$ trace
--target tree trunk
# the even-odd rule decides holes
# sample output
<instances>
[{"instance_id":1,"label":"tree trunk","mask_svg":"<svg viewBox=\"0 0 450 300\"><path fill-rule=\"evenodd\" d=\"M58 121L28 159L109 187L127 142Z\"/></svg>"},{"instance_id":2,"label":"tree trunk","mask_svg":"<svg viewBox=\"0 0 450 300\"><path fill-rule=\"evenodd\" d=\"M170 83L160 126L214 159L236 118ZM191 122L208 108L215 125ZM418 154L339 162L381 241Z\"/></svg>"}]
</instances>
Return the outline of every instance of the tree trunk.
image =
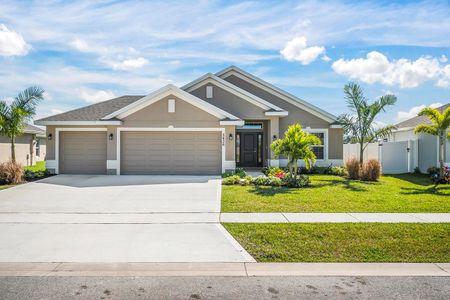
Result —
<instances>
[{"instance_id":1,"label":"tree trunk","mask_svg":"<svg viewBox=\"0 0 450 300\"><path fill-rule=\"evenodd\" d=\"M444 175L444 149L445 137L445 133L444 131L439 134L439 154L440 172L440 178L442 179Z\"/></svg>"},{"instance_id":2,"label":"tree trunk","mask_svg":"<svg viewBox=\"0 0 450 300\"><path fill-rule=\"evenodd\" d=\"M11 140L11 159L14 164L16 162L15 149L15 137L12 137Z\"/></svg>"},{"instance_id":3,"label":"tree trunk","mask_svg":"<svg viewBox=\"0 0 450 300\"><path fill-rule=\"evenodd\" d=\"M294 166L294 176L295 180L297 178L298 166L298 161L296 158L293 162Z\"/></svg>"},{"instance_id":4,"label":"tree trunk","mask_svg":"<svg viewBox=\"0 0 450 300\"><path fill-rule=\"evenodd\" d=\"M362 166L363 163L363 157L364 151L364 147L363 143L360 143L360 154L359 161Z\"/></svg>"},{"instance_id":5,"label":"tree trunk","mask_svg":"<svg viewBox=\"0 0 450 300\"><path fill-rule=\"evenodd\" d=\"M30 165L32 166L34 162L33 160L34 156L34 148L35 142L34 144L36 137L36 135L32 135L31 141L30 144Z\"/></svg>"}]
</instances>

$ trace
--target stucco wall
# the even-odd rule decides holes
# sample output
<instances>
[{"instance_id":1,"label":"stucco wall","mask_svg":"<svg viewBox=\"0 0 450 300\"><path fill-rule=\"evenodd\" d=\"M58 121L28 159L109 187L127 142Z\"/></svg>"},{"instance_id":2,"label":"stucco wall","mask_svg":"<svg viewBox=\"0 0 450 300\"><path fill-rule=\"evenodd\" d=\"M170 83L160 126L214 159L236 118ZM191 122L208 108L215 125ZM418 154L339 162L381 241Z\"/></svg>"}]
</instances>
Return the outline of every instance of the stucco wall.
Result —
<instances>
[{"instance_id":1,"label":"stucco wall","mask_svg":"<svg viewBox=\"0 0 450 300\"><path fill-rule=\"evenodd\" d=\"M329 145L328 150L328 158L331 159L343 159L343 134L344 132L342 128L330 128L328 132L328 141Z\"/></svg>"},{"instance_id":2,"label":"stucco wall","mask_svg":"<svg viewBox=\"0 0 450 300\"><path fill-rule=\"evenodd\" d=\"M25 134L16 138L15 148L16 156L16 162L17 162L25 166L31 164L30 157L30 146L33 139L33 135L29 134ZM10 140L4 136L0 136L0 162L5 162L11 160L11 147ZM42 160L42 156L40 157L36 157L35 146L34 146L33 155L33 165L37 161ZM44 144L44 153L45 151L45 142ZM28 155L28 160L26 159Z\"/></svg>"},{"instance_id":3,"label":"stucco wall","mask_svg":"<svg viewBox=\"0 0 450 300\"><path fill-rule=\"evenodd\" d=\"M239 118L247 120L262 119L268 118L264 115L265 111L261 108L215 85L208 83L190 92L192 94L210 103L215 106L220 108L230 113ZM213 86L213 98L206 98L206 86Z\"/></svg>"}]
</instances>

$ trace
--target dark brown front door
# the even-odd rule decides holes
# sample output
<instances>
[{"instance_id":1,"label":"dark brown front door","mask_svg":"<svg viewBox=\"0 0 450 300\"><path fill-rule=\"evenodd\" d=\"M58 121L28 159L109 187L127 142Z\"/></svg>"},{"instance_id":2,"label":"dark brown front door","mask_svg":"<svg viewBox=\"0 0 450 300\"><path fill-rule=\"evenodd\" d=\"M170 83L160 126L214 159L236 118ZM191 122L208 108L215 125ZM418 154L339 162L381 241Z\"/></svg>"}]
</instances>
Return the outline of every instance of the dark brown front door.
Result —
<instances>
[{"instance_id":1,"label":"dark brown front door","mask_svg":"<svg viewBox=\"0 0 450 300\"><path fill-rule=\"evenodd\" d=\"M243 167L258 167L262 166L262 133L256 132L240 132L240 160L238 166Z\"/></svg>"}]
</instances>

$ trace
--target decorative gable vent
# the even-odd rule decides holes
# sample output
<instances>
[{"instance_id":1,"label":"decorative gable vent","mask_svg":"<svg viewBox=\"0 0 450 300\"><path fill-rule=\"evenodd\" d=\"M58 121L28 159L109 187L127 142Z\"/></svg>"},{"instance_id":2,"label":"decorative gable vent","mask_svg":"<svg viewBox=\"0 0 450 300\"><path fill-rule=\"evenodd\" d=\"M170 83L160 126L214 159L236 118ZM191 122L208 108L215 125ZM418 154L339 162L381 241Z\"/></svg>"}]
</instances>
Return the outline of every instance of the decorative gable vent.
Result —
<instances>
[{"instance_id":1,"label":"decorative gable vent","mask_svg":"<svg viewBox=\"0 0 450 300\"><path fill-rule=\"evenodd\" d=\"M171 113L175 113L175 99L168 99L168 112Z\"/></svg>"},{"instance_id":2,"label":"decorative gable vent","mask_svg":"<svg viewBox=\"0 0 450 300\"><path fill-rule=\"evenodd\" d=\"M213 86L206 86L206 98L213 98Z\"/></svg>"}]
</instances>

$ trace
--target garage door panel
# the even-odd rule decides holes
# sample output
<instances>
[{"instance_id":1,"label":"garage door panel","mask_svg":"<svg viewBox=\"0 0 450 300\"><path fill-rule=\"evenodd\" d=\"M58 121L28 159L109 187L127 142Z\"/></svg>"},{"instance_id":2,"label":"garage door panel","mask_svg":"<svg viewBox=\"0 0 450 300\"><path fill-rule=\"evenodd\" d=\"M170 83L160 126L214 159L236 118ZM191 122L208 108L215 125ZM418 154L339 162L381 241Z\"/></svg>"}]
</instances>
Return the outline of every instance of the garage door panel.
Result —
<instances>
[{"instance_id":1,"label":"garage door panel","mask_svg":"<svg viewBox=\"0 0 450 300\"><path fill-rule=\"evenodd\" d=\"M121 174L220 174L221 170L221 133L217 132L123 132L121 140Z\"/></svg>"},{"instance_id":2,"label":"garage door panel","mask_svg":"<svg viewBox=\"0 0 450 300\"><path fill-rule=\"evenodd\" d=\"M107 144L106 132L64 132L63 130L60 134L59 172L62 174L106 174Z\"/></svg>"}]
</instances>

